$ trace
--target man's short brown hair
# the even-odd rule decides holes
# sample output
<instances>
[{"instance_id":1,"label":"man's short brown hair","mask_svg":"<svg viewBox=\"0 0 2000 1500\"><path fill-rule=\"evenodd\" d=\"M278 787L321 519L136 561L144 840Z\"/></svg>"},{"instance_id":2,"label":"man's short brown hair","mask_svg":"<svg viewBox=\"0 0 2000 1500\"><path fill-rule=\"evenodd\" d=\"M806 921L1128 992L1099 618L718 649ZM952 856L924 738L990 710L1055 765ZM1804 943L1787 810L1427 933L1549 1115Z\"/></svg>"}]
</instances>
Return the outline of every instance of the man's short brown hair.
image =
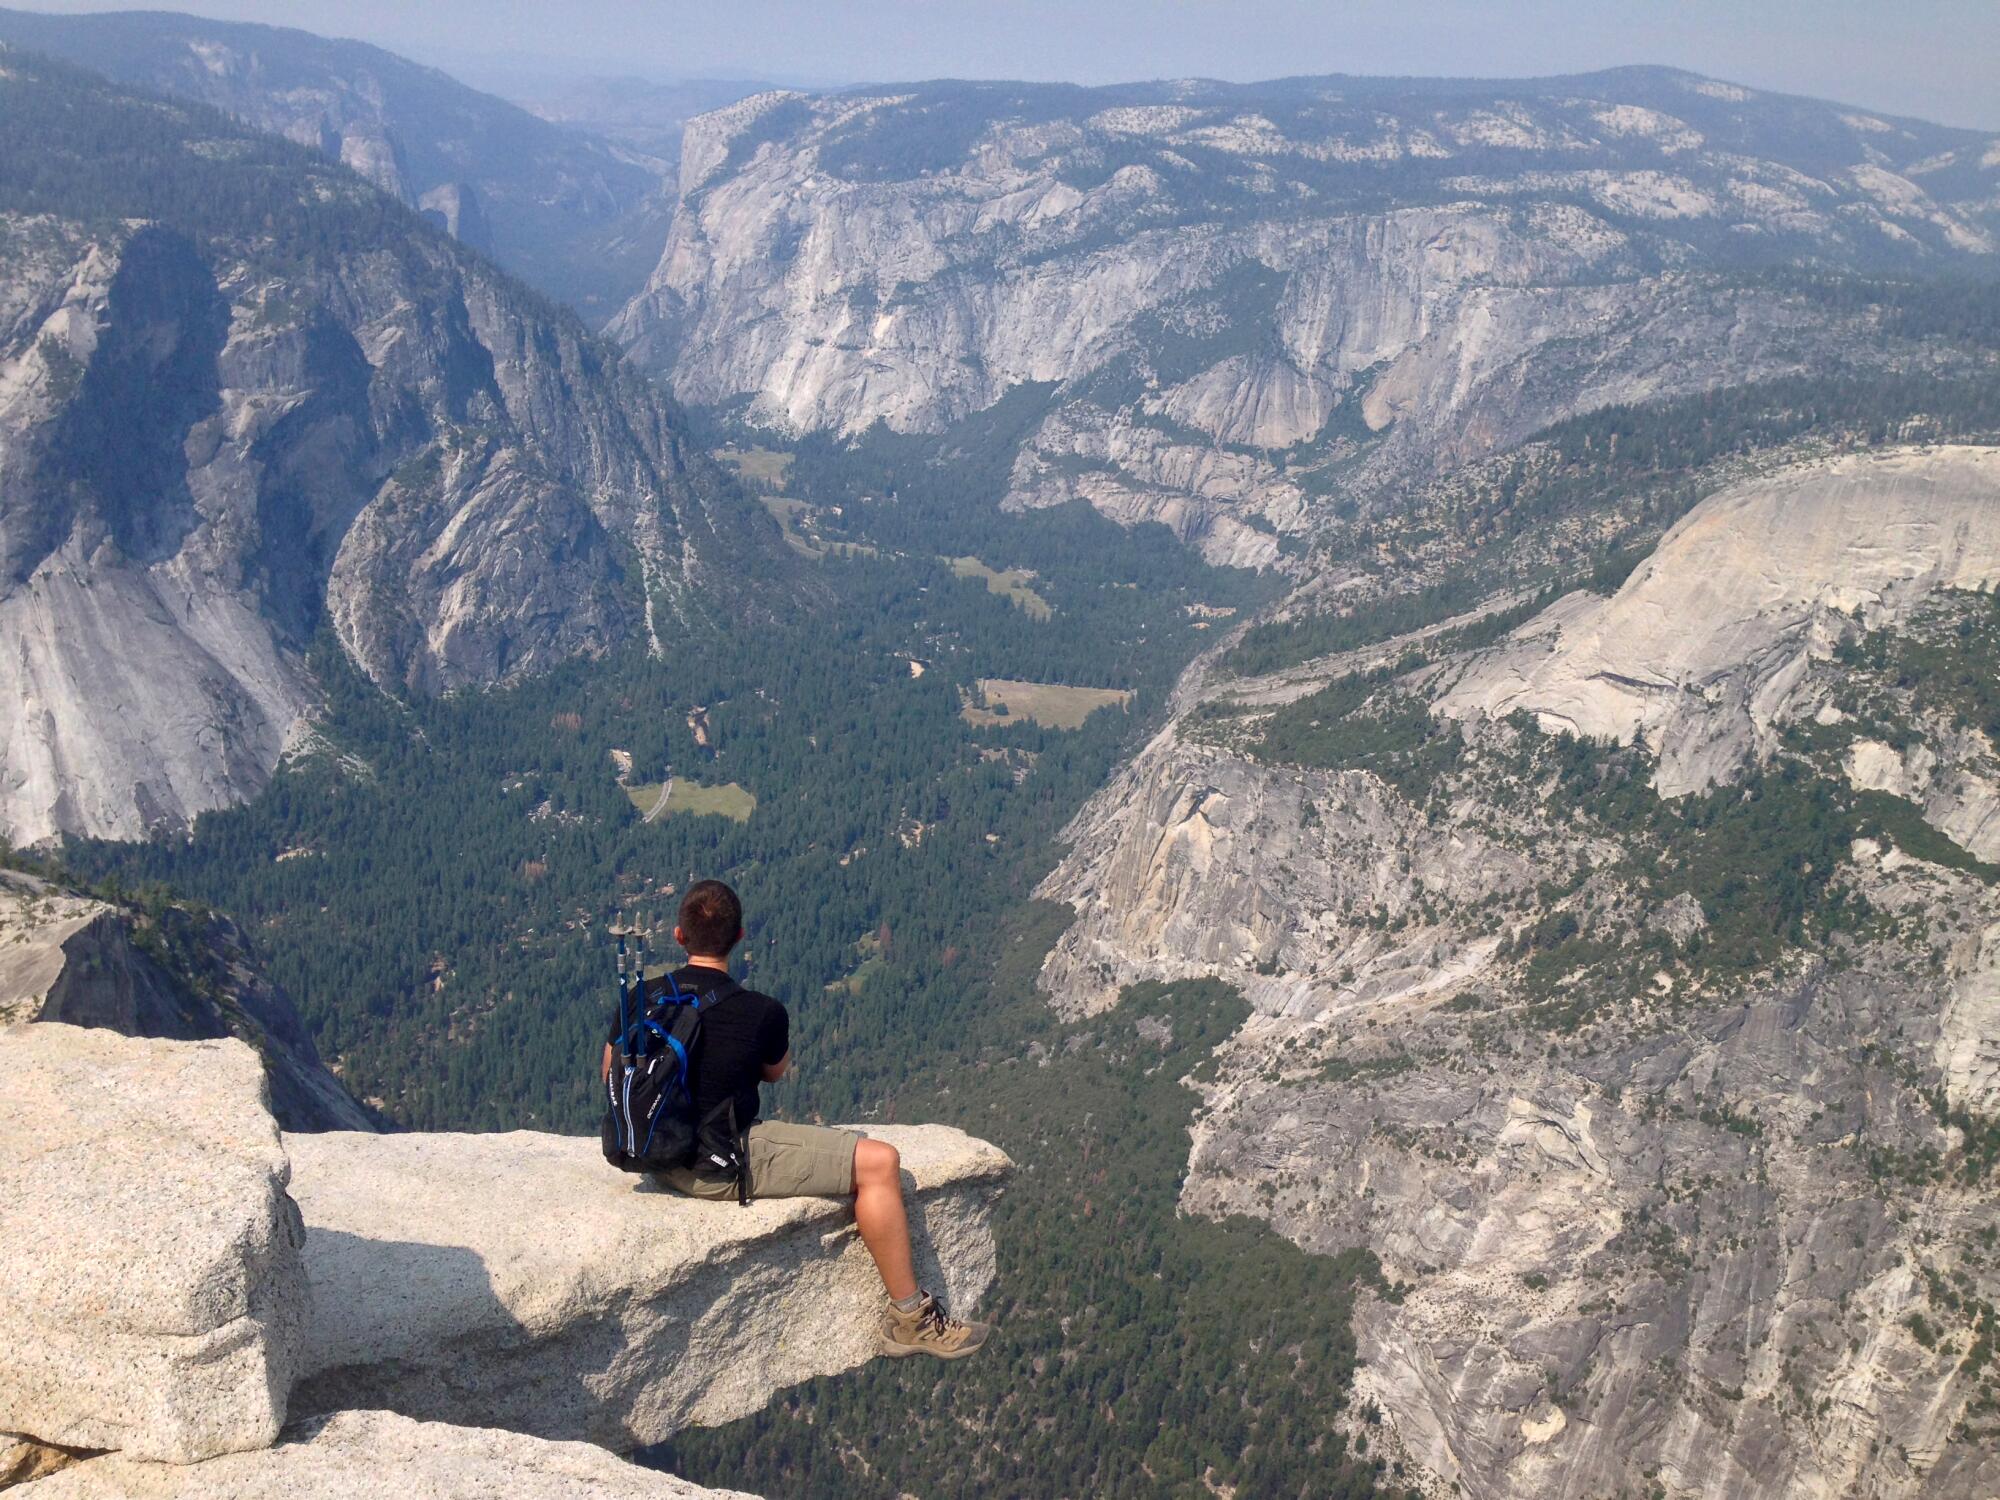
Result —
<instances>
[{"instance_id":1,"label":"man's short brown hair","mask_svg":"<svg viewBox=\"0 0 2000 1500\"><path fill-rule=\"evenodd\" d=\"M742 936L742 907L737 894L726 883L710 879L697 882L684 895L677 918L682 944L690 955L725 958Z\"/></svg>"}]
</instances>

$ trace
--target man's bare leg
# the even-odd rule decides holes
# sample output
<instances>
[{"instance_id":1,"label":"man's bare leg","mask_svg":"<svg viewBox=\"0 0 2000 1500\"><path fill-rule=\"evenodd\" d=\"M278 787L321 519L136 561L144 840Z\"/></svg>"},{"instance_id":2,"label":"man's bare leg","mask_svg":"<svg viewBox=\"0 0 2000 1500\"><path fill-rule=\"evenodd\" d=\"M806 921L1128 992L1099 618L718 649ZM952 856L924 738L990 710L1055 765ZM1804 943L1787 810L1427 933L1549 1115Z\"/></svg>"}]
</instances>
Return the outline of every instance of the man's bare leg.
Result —
<instances>
[{"instance_id":1,"label":"man's bare leg","mask_svg":"<svg viewBox=\"0 0 2000 1500\"><path fill-rule=\"evenodd\" d=\"M865 1138L857 1143L855 1158L855 1213L858 1232L872 1255L890 1299L904 1301L917 1296L909 1228L900 1177L900 1155L894 1146Z\"/></svg>"},{"instance_id":2,"label":"man's bare leg","mask_svg":"<svg viewBox=\"0 0 2000 1500\"><path fill-rule=\"evenodd\" d=\"M900 1155L892 1145L864 1138L857 1145L855 1160L856 1218L859 1232L872 1255L891 1302L883 1315L881 1351L890 1356L925 1355L949 1360L969 1356L981 1346L990 1332L989 1326L951 1318L934 1298L921 1293L914 1275L910 1236L900 1177Z\"/></svg>"}]
</instances>

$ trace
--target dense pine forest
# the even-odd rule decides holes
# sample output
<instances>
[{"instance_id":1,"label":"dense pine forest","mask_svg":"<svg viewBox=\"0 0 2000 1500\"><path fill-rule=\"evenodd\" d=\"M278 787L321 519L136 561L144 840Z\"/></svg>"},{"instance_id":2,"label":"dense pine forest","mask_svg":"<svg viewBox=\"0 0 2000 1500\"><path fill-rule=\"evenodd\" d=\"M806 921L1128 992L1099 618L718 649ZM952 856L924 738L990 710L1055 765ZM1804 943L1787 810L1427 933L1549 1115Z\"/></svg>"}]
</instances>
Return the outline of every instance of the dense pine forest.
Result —
<instances>
[{"instance_id":1,"label":"dense pine forest","mask_svg":"<svg viewBox=\"0 0 2000 1500\"><path fill-rule=\"evenodd\" d=\"M801 627L728 634L704 628L607 662L576 665L514 689L402 703L379 694L325 638L312 660L333 705L323 735L250 806L204 818L191 841L71 846L66 858L81 874L138 888L154 881L242 916L355 1091L415 1128L585 1127L595 1104L588 1059L610 994L602 928L620 912L665 931L689 876L723 873L740 886L752 917L744 958L753 979L799 1006L803 1069L780 1106L843 1115L878 1107L938 1034L951 1033L955 965L979 952L1047 863L1051 836L1097 782L1202 637L1184 605L1253 593L1254 581L1206 573L1165 536L1127 536L1085 511L1053 522L1078 533L1074 568L1036 579L1056 610L1041 622L931 557L888 556L822 563L835 597ZM1077 730L966 723L960 711L981 676L1133 690L1130 709L1101 711ZM703 784L737 783L756 799L748 821L673 813L647 823L627 790L672 777ZM869 959L866 981L829 993Z\"/></svg>"},{"instance_id":2,"label":"dense pine forest","mask_svg":"<svg viewBox=\"0 0 2000 1500\"><path fill-rule=\"evenodd\" d=\"M1188 1080L1248 1012L1230 989L1213 981L1129 989L1116 1010L1087 1024L1052 1030L1032 1008L1032 927L977 994L1013 1037L924 1064L905 1098L1003 1143L1025 1170L997 1211L1000 1280L985 1309L1002 1327L989 1354L943 1372L894 1361L804 1387L730 1429L684 1432L656 1456L686 1477L818 1500L855 1496L988 1495L1203 1496L1224 1485L1255 1496L1306 1495L1342 1500L1395 1491L1393 1473L1368 1454L1369 1412L1345 1413L1352 1435L1329 1424L1343 1412L1356 1355L1348 1315L1354 1295L1395 1295L1365 1252L1315 1258L1245 1219L1220 1223L1176 1212L1187 1151Z\"/></svg>"}]
</instances>

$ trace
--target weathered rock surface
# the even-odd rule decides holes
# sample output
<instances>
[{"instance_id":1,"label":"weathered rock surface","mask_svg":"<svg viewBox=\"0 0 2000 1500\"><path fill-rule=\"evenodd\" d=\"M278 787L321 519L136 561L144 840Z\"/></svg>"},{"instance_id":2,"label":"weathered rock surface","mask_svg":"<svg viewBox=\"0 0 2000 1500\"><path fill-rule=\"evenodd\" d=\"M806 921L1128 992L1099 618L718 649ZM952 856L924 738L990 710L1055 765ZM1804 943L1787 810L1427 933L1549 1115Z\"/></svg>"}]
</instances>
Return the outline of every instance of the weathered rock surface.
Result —
<instances>
[{"instance_id":1,"label":"weathered rock surface","mask_svg":"<svg viewBox=\"0 0 2000 1500\"><path fill-rule=\"evenodd\" d=\"M277 1128L264 1104L264 1071L255 1053L240 1041L180 1042L134 1039L103 1030L47 1023L0 1027L0 1347L0 1429L68 1448L114 1449L175 1464L270 1445L282 1426L305 1332L307 1293L297 1209L285 1193L288 1166Z\"/></svg>"},{"instance_id":2,"label":"weathered rock surface","mask_svg":"<svg viewBox=\"0 0 2000 1500\"><path fill-rule=\"evenodd\" d=\"M1747 91L1668 70L1633 70L1465 87L1342 78L1234 86L1190 81L1089 90L947 83L819 96L774 91L735 103L687 125L675 225L652 281L610 328L689 403L730 407L783 432L938 432L1031 383L1051 387L1048 414L1020 451L1007 504L1024 508L1082 498L1119 521L1159 520L1215 561L1267 566L1332 493L1350 497L1489 453L1576 411L1892 354L1878 330L1726 273L1786 246L1831 266L1985 261L2000 249L1983 137Z\"/></svg>"},{"instance_id":3,"label":"weathered rock surface","mask_svg":"<svg viewBox=\"0 0 2000 1500\"><path fill-rule=\"evenodd\" d=\"M0 871L0 1023L51 1021L110 1030L131 1036L192 1040L235 1036L259 1052L266 1067L273 1111L282 1127L297 1130L372 1130L370 1118L326 1069L288 996L261 974L236 924L214 913L197 914L171 906L149 914L87 898L18 872Z\"/></svg>"},{"instance_id":4,"label":"weathered rock surface","mask_svg":"<svg viewBox=\"0 0 2000 1500\"><path fill-rule=\"evenodd\" d=\"M1965 1359L1999 1273L1982 1249L1997 1227L1991 1192L1916 1164L1954 1139L1897 1070L1926 1061L1955 987L1949 950L1992 919L1992 890L1923 865L1862 852L1854 877L1872 902L1938 929L1918 950L1886 943L1848 964L1808 964L1737 995L1692 996L1664 1017L1635 995L1599 1035L1556 1039L1506 1010L1460 1029L1446 1005L1505 982L1491 969L1426 996L1254 1023L1233 1043L1197 1128L1184 1202L1196 1212L1256 1214L1310 1250L1369 1244L1404 1295L1361 1307L1359 1395L1380 1405L1405 1457L1466 1495L1595 1495L1652 1474L1672 1493L1744 1496L1987 1495L2000 1476L1985 1420L1979 1359ZM1364 1065L1331 1081L1316 1063L1327 1054L1388 1060L1377 1077Z\"/></svg>"},{"instance_id":5,"label":"weathered rock surface","mask_svg":"<svg viewBox=\"0 0 2000 1500\"><path fill-rule=\"evenodd\" d=\"M1954 1105L1983 1117L2000 1116L2000 925L1990 925L1968 937L1955 949L1951 991L1940 1020L1934 1061L1942 1077L1946 1098Z\"/></svg>"},{"instance_id":6,"label":"weathered rock surface","mask_svg":"<svg viewBox=\"0 0 2000 1500\"><path fill-rule=\"evenodd\" d=\"M202 112L154 104L17 59L0 80L0 105L47 112L50 156L89 153L54 122L77 119L148 142L160 165L231 200L225 174L265 170L313 206L271 240L258 224L200 226L201 244L170 222L103 229L0 205L0 633L0 699L15 707L0 723L0 835L28 844L67 832L127 838L178 826L258 791L321 698L303 658L323 620L378 684L421 692L505 681L647 637L655 613L700 606L727 618L781 607L785 588L753 591L738 579L790 567L768 516L730 491L685 439L671 406L576 323L338 170ZM155 211L140 163L129 181L98 178L93 226Z\"/></svg>"},{"instance_id":7,"label":"weathered rock surface","mask_svg":"<svg viewBox=\"0 0 2000 1500\"><path fill-rule=\"evenodd\" d=\"M1220 748L1190 741L1170 725L1087 804L1066 833L1072 851L1036 894L1071 905L1077 916L1043 966L1042 986L1065 1014L1089 1014L1109 1007L1132 982L1226 975L1263 1011L1308 1015L1330 1005L1370 1004L1393 994L1433 992L1465 976L1498 944L1487 935L1463 939L1421 927L1404 936L1386 926L1412 915L1427 894L1469 904L1534 885L1534 860L1467 827L1432 825L1369 775L1353 772L1306 772L1260 765ZM1381 929L1356 920L1378 916Z\"/></svg>"},{"instance_id":8,"label":"weathered rock surface","mask_svg":"<svg viewBox=\"0 0 2000 1500\"><path fill-rule=\"evenodd\" d=\"M421 1422L383 1411L353 1411L297 1424L277 1446L260 1452L233 1454L186 1466L149 1463L122 1456L98 1458L70 1467L33 1492L38 1500L192 1500L226 1497L230 1500L377 1500L386 1495L406 1500L658 1500L750 1500L739 1492L705 1489L629 1463L591 1444L551 1441L509 1432Z\"/></svg>"},{"instance_id":9,"label":"weathered rock surface","mask_svg":"<svg viewBox=\"0 0 2000 1500\"><path fill-rule=\"evenodd\" d=\"M1438 701L1445 715L1533 713L1547 726L1587 738L1645 742L1658 758L1655 784L1664 795L1676 796L1728 778L1750 757L1767 750L1812 657L1826 658L1855 620L1870 628L1894 624L1937 589L1987 590L2000 580L2000 449L1950 447L1850 456L1797 468L1711 496L1679 523L1611 599L1575 594L1517 630L1509 644L1479 659ZM1963 820L1969 834L1991 811L1983 795Z\"/></svg>"},{"instance_id":10,"label":"weathered rock surface","mask_svg":"<svg viewBox=\"0 0 2000 1500\"><path fill-rule=\"evenodd\" d=\"M854 1367L874 1356L881 1287L844 1202L816 1198L719 1205L680 1198L606 1166L594 1140L520 1132L494 1135L289 1135L294 1191L307 1227L305 1258L315 1305L297 1411L385 1408L427 1421L496 1427L624 1449L659 1441L688 1424L716 1424L759 1410L783 1386ZM922 1276L957 1308L971 1308L995 1274L989 1207L1011 1165L997 1149L943 1126L870 1129L902 1150Z\"/></svg>"},{"instance_id":11,"label":"weathered rock surface","mask_svg":"<svg viewBox=\"0 0 2000 1500\"><path fill-rule=\"evenodd\" d=\"M1742 886L1661 898L1650 825L1564 813L1532 735L1487 716L1519 705L1649 747L1637 774L1733 776L1749 758L1783 754L1792 775L1900 795L1936 827L1982 836L1978 803L1955 777L1992 775L1983 730L1908 712L1898 657L1828 656L1868 626L1934 643L1982 639L2000 524L1993 454L1950 449L1812 464L1710 498L1689 515L1611 601L1575 594L1485 652L1451 657L1385 685L1416 710L1442 694L1464 747L1433 780L1271 763L1247 753L1262 712L1401 655L1403 641L1239 683L1198 662L1175 695L1173 720L1074 820L1068 856L1040 890L1078 913L1042 972L1053 1003L1071 1014L1099 1008L1134 980L1220 976L1256 1008L1204 1087L1182 1201L1191 1212L1255 1215L1311 1251L1372 1248L1398 1292L1359 1304L1357 1395L1384 1417L1368 1434L1428 1494L1489 1499L1643 1493L1739 1500L1870 1495L1984 1500L2000 1483L2000 1393L1988 1353L2000 1323L2000 1218L1990 1148L2000 1103L2000 885L1946 844L1927 860L1872 836L1832 849L1831 891L1870 920L1757 963L1711 971L1686 958L1766 892L1751 855L1679 848L1674 859L1739 860ZM1609 959L1534 973L1562 933ZM1833 707L1837 697L1883 715L1884 731Z\"/></svg>"}]
</instances>

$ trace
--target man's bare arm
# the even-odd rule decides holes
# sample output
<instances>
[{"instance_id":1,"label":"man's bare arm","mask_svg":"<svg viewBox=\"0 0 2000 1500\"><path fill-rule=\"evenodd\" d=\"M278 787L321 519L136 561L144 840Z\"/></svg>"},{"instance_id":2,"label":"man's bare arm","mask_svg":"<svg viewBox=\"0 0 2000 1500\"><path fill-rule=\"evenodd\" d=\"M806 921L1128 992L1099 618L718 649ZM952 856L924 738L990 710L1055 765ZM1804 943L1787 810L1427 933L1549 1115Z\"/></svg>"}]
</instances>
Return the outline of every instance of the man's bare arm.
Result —
<instances>
[{"instance_id":1,"label":"man's bare arm","mask_svg":"<svg viewBox=\"0 0 2000 1500\"><path fill-rule=\"evenodd\" d=\"M764 1065L762 1069L762 1079L768 1083L775 1083L781 1080L789 1069L790 1061L790 1055L788 1050L786 1055L776 1063Z\"/></svg>"},{"instance_id":2,"label":"man's bare arm","mask_svg":"<svg viewBox=\"0 0 2000 1500\"><path fill-rule=\"evenodd\" d=\"M604 1046L601 1071L601 1081L608 1082L613 1060L613 1045L609 1041Z\"/></svg>"}]
</instances>

